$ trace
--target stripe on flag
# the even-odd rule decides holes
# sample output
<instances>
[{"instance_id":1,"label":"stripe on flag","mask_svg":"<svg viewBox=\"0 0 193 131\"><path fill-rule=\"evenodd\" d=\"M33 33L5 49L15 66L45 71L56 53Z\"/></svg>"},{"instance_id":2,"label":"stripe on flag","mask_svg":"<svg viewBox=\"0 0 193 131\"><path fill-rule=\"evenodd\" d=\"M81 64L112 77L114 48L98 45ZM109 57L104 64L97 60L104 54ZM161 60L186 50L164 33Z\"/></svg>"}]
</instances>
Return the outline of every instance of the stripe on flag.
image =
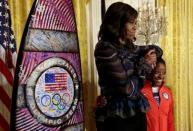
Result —
<instances>
[{"instance_id":1,"label":"stripe on flag","mask_svg":"<svg viewBox=\"0 0 193 131\"><path fill-rule=\"evenodd\" d=\"M16 55L16 45L15 40L12 29L11 28L11 22L10 13L7 0L0 0L0 93L1 91L0 100L0 130L5 131L9 130L10 126L10 115L11 99L12 95L13 77L15 69L17 53Z\"/></svg>"}]
</instances>

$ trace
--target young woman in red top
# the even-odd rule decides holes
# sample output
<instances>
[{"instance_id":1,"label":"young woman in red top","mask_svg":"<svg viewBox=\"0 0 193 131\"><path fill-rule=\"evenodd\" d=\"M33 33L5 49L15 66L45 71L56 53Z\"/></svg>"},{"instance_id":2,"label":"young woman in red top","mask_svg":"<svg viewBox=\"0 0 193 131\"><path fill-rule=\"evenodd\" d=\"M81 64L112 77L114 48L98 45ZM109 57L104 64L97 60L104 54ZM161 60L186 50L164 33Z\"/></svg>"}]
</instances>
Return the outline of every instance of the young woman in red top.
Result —
<instances>
[{"instance_id":1,"label":"young woman in red top","mask_svg":"<svg viewBox=\"0 0 193 131\"><path fill-rule=\"evenodd\" d=\"M166 87L164 85L164 81L166 73L166 65L164 60L162 59L158 59L157 62L156 66L153 72L152 71L152 76L149 82L148 80L145 85L142 89L141 91L146 97L147 98L150 105L150 110L146 113L147 123L147 131L174 131L173 108L173 99L171 91Z\"/></svg>"},{"instance_id":2,"label":"young woman in red top","mask_svg":"<svg viewBox=\"0 0 193 131\"><path fill-rule=\"evenodd\" d=\"M145 86L141 89L141 91L146 97L147 98L150 105L150 110L146 113L147 125L147 131L174 131L175 129L174 130L173 107L173 99L171 91L166 87L164 85L164 81L166 73L166 65L164 60L160 58L158 58L157 61L155 69L154 69L150 78L147 82L146 80ZM98 107L103 107L107 104L106 99L105 97L101 96L99 96L98 99Z\"/></svg>"}]
</instances>

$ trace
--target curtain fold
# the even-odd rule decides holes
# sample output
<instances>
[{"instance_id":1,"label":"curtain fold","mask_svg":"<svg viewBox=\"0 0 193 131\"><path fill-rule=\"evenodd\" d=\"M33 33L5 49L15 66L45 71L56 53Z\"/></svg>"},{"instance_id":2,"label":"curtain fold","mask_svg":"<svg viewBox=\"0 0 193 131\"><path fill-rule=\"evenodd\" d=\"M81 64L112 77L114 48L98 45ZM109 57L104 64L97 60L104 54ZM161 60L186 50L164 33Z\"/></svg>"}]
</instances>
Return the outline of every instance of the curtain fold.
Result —
<instances>
[{"instance_id":1,"label":"curtain fold","mask_svg":"<svg viewBox=\"0 0 193 131\"><path fill-rule=\"evenodd\" d=\"M77 28L79 41L79 45L81 58L82 78L83 79L82 82L84 101L84 113L85 125L85 129L88 131L94 131L94 122L92 112L92 102L94 98L94 97L91 92L89 86L90 86L89 79L89 74L88 65L89 67L88 58L88 51L87 46L88 48L87 42L88 44L87 37L87 26L88 28L86 17L86 4L88 4L89 0L73 0L73 4L75 13Z\"/></svg>"},{"instance_id":2,"label":"curtain fold","mask_svg":"<svg viewBox=\"0 0 193 131\"><path fill-rule=\"evenodd\" d=\"M193 55L193 3L191 0L159 0L159 5L166 5L166 15L168 24L167 25L167 36L163 37L161 42L161 46L164 51L164 55L167 65L167 84L173 92L175 104L174 108L175 116L175 123L176 131L189 131L193 130L193 99L191 99L193 95L193 87L192 89L193 81L193 69L192 67L193 61L192 57Z\"/></svg>"},{"instance_id":3,"label":"curtain fold","mask_svg":"<svg viewBox=\"0 0 193 131\"><path fill-rule=\"evenodd\" d=\"M34 1L35 0L16 0L18 1L12 0L8 0L9 5L12 19L12 24L13 30L15 34L16 41L17 47L17 51L19 48L20 44L23 33L28 16L29 13L31 9L32 5Z\"/></svg>"}]
</instances>

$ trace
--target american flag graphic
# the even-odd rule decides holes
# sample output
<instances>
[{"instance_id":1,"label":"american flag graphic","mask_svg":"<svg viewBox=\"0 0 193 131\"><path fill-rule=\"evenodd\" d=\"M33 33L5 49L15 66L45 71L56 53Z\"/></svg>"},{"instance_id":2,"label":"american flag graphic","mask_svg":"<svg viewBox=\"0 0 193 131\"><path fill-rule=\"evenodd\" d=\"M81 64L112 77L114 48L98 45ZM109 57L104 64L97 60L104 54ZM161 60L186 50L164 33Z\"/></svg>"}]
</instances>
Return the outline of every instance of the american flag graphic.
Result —
<instances>
[{"instance_id":1,"label":"american flag graphic","mask_svg":"<svg viewBox=\"0 0 193 131\"><path fill-rule=\"evenodd\" d=\"M45 76L45 90L46 92L53 91L58 91L65 90L67 87L67 73L46 73Z\"/></svg>"},{"instance_id":2,"label":"american flag graphic","mask_svg":"<svg viewBox=\"0 0 193 131\"><path fill-rule=\"evenodd\" d=\"M0 0L0 130L4 131L8 131L9 129L10 119L10 115L11 99L12 93L13 79L16 63L16 58L17 56L16 51L16 47L15 40L12 29L11 28L11 21L10 14L8 6L7 0Z\"/></svg>"},{"instance_id":3,"label":"american flag graphic","mask_svg":"<svg viewBox=\"0 0 193 131\"><path fill-rule=\"evenodd\" d=\"M75 21L72 2L71 0L37 0L36 9L36 10L34 13L32 21L30 25L33 28L46 29L57 30L75 32L76 30Z\"/></svg>"}]
</instances>

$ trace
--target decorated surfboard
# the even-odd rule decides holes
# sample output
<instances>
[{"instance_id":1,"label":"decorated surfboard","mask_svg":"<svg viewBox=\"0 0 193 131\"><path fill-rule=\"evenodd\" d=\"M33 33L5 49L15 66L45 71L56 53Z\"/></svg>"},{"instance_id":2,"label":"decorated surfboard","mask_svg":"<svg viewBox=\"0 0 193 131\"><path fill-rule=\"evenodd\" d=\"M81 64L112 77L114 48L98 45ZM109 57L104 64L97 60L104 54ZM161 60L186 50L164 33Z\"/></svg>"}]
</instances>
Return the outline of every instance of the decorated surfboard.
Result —
<instances>
[{"instance_id":1,"label":"decorated surfboard","mask_svg":"<svg viewBox=\"0 0 193 131\"><path fill-rule=\"evenodd\" d=\"M79 49L78 38L72 1L70 0L38 0L34 2L23 36L19 52L14 85L12 110L11 127L14 130L60 130L79 131L84 129L83 108L82 79L81 74L80 53Z\"/></svg>"}]
</instances>

